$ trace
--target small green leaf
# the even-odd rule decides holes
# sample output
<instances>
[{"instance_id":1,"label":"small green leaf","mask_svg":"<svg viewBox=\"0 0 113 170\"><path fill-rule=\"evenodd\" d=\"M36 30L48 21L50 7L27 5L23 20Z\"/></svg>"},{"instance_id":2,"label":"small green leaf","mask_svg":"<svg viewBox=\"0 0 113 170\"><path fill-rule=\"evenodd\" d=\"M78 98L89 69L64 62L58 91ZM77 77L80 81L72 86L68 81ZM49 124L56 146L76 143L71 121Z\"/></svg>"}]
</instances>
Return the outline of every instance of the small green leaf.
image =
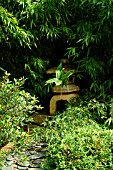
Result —
<instances>
[{"instance_id":1,"label":"small green leaf","mask_svg":"<svg viewBox=\"0 0 113 170\"><path fill-rule=\"evenodd\" d=\"M57 85L57 86L62 84L62 80L56 80L55 84Z\"/></svg>"},{"instance_id":2,"label":"small green leaf","mask_svg":"<svg viewBox=\"0 0 113 170\"><path fill-rule=\"evenodd\" d=\"M60 79L61 75L61 71L60 70L56 70L56 78L59 79Z\"/></svg>"},{"instance_id":3,"label":"small green leaf","mask_svg":"<svg viewBox=\"0 0 113 170\"><path fill-rule=\"evenodd\" d=\"M70 71L65 74L65 78L69 78L74 72L74 70L72 70Z\"/></svg>"},{"instance_id":4,"label":"small green leaf","mask_svg":"<svg viewBox=\"0 0 113 170\"><path fill-rule=\"evenodd\" d=\"M61 70L62 68L62 63L60 63L57 68L56 70Z\"/></svg>"}]
</instances>

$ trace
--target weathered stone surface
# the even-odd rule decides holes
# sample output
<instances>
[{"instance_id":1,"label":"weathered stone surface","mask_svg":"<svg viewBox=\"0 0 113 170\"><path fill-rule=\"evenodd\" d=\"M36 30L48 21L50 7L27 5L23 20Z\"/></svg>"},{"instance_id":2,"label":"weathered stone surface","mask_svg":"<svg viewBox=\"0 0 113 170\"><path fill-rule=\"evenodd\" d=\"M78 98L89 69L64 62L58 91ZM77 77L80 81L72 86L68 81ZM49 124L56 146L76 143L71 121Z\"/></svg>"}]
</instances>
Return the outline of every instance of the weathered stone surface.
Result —
<instances>
[{"instance_id":1,"label":"weathered stone surface","mask_svg":"<svg viewBox=\"0 0 113 170\"><path fill-rule=\"evenodd\" d=\"M34 160L39 158L39 155L36 154L34 155L29 156L30 161L31 160Z\"/></svg>"},{"instance_id":2,"label":"weathered stone surface","mask_svg":"<svg viewBox=\"0 0 113 170\"><path fill-rule=\"evenodd\" d=\"M9 166L13 164L14 163L12 159L11 161L7 161L7 165L9 165Z\"/></svg>"},{"instance_id":3,"label":"weathered stone surface","mask_svg":"<svg viewBox=\"0 0 113 170\"><path fill-rule=\"evenodd\" d=\"M17 154L11 155L11 154L7 156L6 160L4 160L4 167L3 165L2 170L40 170L40 166L44 159L47 155L47 150L46 148L47 144L42 142L43 143L33 143L29 145L31 146L21 150L24 152L21 152L21 154L17 156ZM41 150L38 150L39 149Z\"/></svg>"},{"instance_id":4,"label":"weathered stone surface","mask_svg":"<svg viewBox=\"0 0 113 170\"><path fill-rule=\"evenodd\" d=\"M2 167L2 170L11 170L11 167Z\"/></svg>"},{"instance_id":5,"label":"weathered stone surface","mask_svg":"<svg viewBox=\"0 0 113 170\"><path fill-rule=\"evenodd\" d=\"M2 167L2 170L17 170L17 165L13 164L10 166Z\"/></svg>"},{"instance_id":6,"label":"weathered stone surface","mask_svg":"<svg viewBox=\"0 0 113 170\"><path fill-rule=\"evenodd\" d=\"M39 168L28 168L28 170L42 170Z\"/></svg>"},{"instance_id":7,"label":"weathered stone surface","mask_svg":"<svg viewBox=\"0 0 113 170\"><path fill-rule=\"evenodd\" d=\"M28 152L32 155L34 155L38 153L34 150Z\"/></svg>"},{"instance_id":8,"label":"weathered stone surface","mask_svg":"<svg viewBox=\"0 0 113 170\"><path fill-rule=\"evenodd\" d=\"M69 93L67 94L61 94L55 95L51 98L50 103L50 115L54 115L56 111L56 109L57 103L56 105L57 101L64 100L65 100L69 102L72 98L77 97L78 97L80 96L76 93Z\"/></svg>"},{"instance_id":9,"label":"weathered stone surface","mask_svg":"<svg viewBox=\"0 0 113 170\"><path fill-rule=\"evenodd\" d=\"M36 151L41 152L46 152L47 150L47 148L46 147L42 147L40 148L36 148Z\"/></svg>"},{"instance_id":10,"label":"weathered stone surface","mask_svg":"<svg viewBox=\"0 0 113 170\"><path fill-rule=\"evenodd\" d=\"M41 163L36 163L38 164L31 164L30 167L35 168L40 168Z\"/></svg>"},{"instance_id":11,"label":"weathered stone surface","mask_svg":"<svg viewBox=\"0 0 113 170\"><path fill-rule=\"evenodd\" d=\"M30 165L29 161L23 161L21 162L17 162L17 164L18 166L27 167Z\"/></svg>"},{"instance_id":12,"label":"weathered stone surface","mask_svg":"<svg viewBox=\"0 0 113 170\"><path fill-rule=\"evenodd\" d=\"M36 161L35 159L33 163L36 164L41 164L42 160L43 159L36 159Z\"/></svg>"},{"instance_id":13,"label":"weathered stone surface","mask_svg":"<svg viewBox=\"0 0 113 170\"><path fill-rule=\"evenodd\" d=\"M38 152L39 153L29 156L29 159L33 160L46 157L46 153Z\"/></svg>"},{"instance_id":14,"label":"weathered stone surface","mask_svg":"<svg viewBox=\"0 0 113 170\"><path fill-rule=\"evenodd\" d=\"M22 166L18 166L18 170L28 170L28 167Z\"/></svg>"},{"instance_id":15,"label":"weathered stone surface","mask_svg":"<svg viewBox=\"0 0 113 170\"><path fill-rule=\"evenodd\" d=\"M68 85L64 85L63 88L60 84L60 86L54 86L52 89L53 92L56 93L68 93L75 92L80 90L80 88L74 84L66 84Z\"/></svg>"},{"instance_id":16,"label":"weathered stone surface","mask_svg":"<svg viewBox=\"0 0 113 170\"><path fill-rule=\"evenodd\" d=\"M41 142L37 144L36 147L42 146L40 147L46 147L47 145L47 143L43 143Z\"/></svg>"},{"instance_id":17,"label":"weathered stone surface","mask_svg":"<svg viewBox=\"0 0 113 170\"><path fill-rule=\"evenodd\" d=\"M9 161L12 161L13 159L12 155L8 155L7 159L5 160Z\"/></svg>"},{"instance_id":18,"label":"weathered stone surface","mask_svg":"<svg viewBox=\"0 0 113 170\"><path fill-rule=\"evenodd\" d=\"M33 115L32 116L34 123L40 125L44 123L44 121L48 118L50 118L50 116L46 115L41 114L43 115L39 114L41 115L37 115L36 113Z\"/></svg>"}]
</instances>

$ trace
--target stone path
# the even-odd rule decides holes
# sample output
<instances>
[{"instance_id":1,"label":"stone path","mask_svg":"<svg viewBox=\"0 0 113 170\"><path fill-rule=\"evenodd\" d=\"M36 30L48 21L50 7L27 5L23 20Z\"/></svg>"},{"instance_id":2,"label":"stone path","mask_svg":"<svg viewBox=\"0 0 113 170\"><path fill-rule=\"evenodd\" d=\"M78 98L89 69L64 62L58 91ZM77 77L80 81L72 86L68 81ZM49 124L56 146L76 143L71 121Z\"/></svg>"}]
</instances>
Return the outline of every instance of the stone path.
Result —
<instances>
[{"instance_id":1,"label":"stone path","mask_svg":"<svg viewBox=\"0 0 113 170\"><path fill-rule=\"evenodd\" d=\"M33 143L31 144L25 148L19 153L10 153L4 161L3 164L2 170L40 170L41 163L43 162L45 157L48 155L47 148L47 144L45 143Z\"/></svg>"}]
</instances>

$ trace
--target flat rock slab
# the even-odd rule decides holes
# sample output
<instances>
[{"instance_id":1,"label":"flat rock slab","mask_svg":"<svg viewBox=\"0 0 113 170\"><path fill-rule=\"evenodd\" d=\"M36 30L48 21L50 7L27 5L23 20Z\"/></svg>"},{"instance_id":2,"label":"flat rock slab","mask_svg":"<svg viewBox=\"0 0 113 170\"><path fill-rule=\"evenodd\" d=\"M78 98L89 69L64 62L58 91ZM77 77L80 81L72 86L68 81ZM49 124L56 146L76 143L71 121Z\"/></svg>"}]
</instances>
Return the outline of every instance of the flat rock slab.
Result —
<instances>
[{"instance_id":1,"label":"flat rock slab","mask_svg":"<svg viewBox=\"0 0 113 170\"><path fill-rule=\"evenodd\" d=\"M18 170L16 168L18 167L14 164L13 164L10 166L6 167L2 167L2 170Z\"/></svg>"},{"instance_id":2,"label":"flat rock slab","mask_svg":"<svg viewBox=\"0 0 113 170\"><path fill-rule=\"evenodd\" d=\"M28 170L42 170L39 168L28 168Z\"/></svg>"},{"instance_id":3,"label":"flat rock slab","mask_svg":"<svg viewBox=\"0 0 113 170\"><path fill-rule=\"evenodd\" d=\"M12 153L12 154L10 153L4 161L3 164L2 170L40 170L41 163L45 160L43 159L46 158L48 154L47 149L47 144L43 142L39 143L33 144L35 143L30 144L27 148L23 148L21 153L19 154L21 155L19 155Z\"/></svg>"},{"instance_id":4,"label":"flat rock slab","mask_svg":"<svg viewBox=\"0 0 113 170\"><path fill-rule=\"evenodd\" d=\"M32 116L34 123L39 125L43 124L46 119L51 119L51 116L47 115L42 115L44 114L40 115L39 115L35 113L34 113Z\"/></svg>"}]
</instances>

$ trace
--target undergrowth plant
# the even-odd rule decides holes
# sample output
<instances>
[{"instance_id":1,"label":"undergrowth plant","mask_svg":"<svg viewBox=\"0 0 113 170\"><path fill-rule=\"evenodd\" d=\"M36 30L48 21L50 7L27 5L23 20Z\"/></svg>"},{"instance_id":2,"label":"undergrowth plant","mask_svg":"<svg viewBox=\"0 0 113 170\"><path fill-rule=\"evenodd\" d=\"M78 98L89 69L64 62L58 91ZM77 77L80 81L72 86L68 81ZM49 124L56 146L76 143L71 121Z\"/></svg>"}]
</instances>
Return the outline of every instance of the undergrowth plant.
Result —
<instances>
[{"instance_id":1,"label":"undergrowth plant","mask_svg":"<svg viewBox=\"0 0 113 170\"><path fill-rule=\"evenodd\" d=\"M104 127L103 127L93 119L92 113L89 111L88 106L84 106L79 103L79 105L75 107L73 106L68 107L66 111L65 111L61 114L54 117L52 121L47 121L45 124L46 132L45 130L45 135L48 146L49 153L48 157L42 166L42 169L46 170L50 169L50 170L54 169L55 170L82 170L80 169L89 170L106 170L113 169L113 131L109 130Z\"/></svg>"},{"instance_id":2,"label":"undergrowth plant","mask_svg":"<svg viewBox=\"0 0 113 170\"><path fill-rule=\"evenodd\" d=\"M113 101L112 96L109 95L105 98L98 99L98 95L85 92L82 96L75 101L74 99L67 105L67 109L61 113L58 113L51 121L46 120L43 128L41 131L39 128L35 130L34 138L38 141L39 137L36 134L40 134L42 138L47 142L48 146L48 157L41 166L43 170L79 170L83 169L88 170L106 170L113 169L113 125L112 127L113 118L112 114L113 110Z\"/></svg>"},{"instance_id":3,"label":"undergrowth plant","mask_svg":"<svg viewBox=\"0 0 113 170\"><path fill-rule=\"evenodd\" d=\"M10 73L9 75L6 71L5 74L0 82L0 132L0 147L8 143L9 142L14 142L18 143L19 139L22 144L24 142L26 135L27 137L27 132L24 131L23 127L25 127L29 121L32 121L30 116L35 110L40 109L41 109L41 107L38 103L38 99L34 96L31 96L30 93L26 92L22 89L23 83L24 85L25 79L23 78L19 79L15 79L12 81L10 81L9 77Z\"/></svg>"}]
</instances>

